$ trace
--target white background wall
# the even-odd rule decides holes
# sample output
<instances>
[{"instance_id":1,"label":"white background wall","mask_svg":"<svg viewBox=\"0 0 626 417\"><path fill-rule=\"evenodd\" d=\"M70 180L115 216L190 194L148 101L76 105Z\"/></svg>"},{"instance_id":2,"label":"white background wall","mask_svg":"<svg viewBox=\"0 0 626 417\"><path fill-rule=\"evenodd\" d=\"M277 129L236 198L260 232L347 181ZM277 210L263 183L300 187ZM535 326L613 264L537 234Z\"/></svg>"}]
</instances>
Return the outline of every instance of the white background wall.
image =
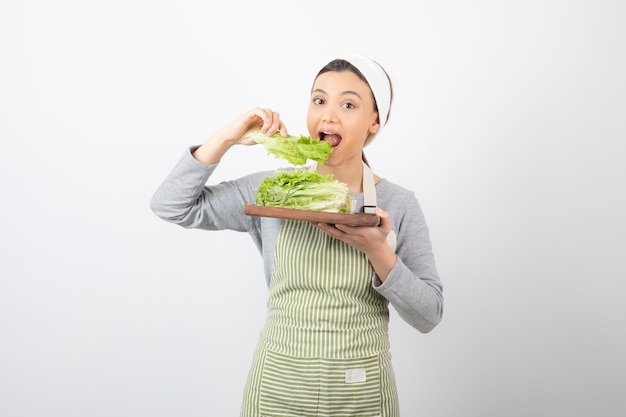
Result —
<instances>
[{"instance_id":1,"label":"white background wall","mask_svg":"<svg viewBox=\"0 0 626 417\"><path fill-rule=\"evenodd\" d=\"M306 133L305 114L313 75L331 56L356 49L378 59L393 77L396 96L390 123L367 153L377 173L416 191L428 220L446 297L444 321L431 333L423 336L393 315L390 334L404 417L622 416L626 413L625 201L626 5L618 0L434 1L158 1L136 0L80 1L2 0L0 12L0 417L78 416L101 417L236 416L251 356L264 316L266 291L259 256L247 235L186 230L157 219L149 210L149 198L188 145L197 144L251 106L270 106L281 113L292 134ZM219 180L278 165L259 147L232 150L214 177Z\"/></svg>"}]
</instances>

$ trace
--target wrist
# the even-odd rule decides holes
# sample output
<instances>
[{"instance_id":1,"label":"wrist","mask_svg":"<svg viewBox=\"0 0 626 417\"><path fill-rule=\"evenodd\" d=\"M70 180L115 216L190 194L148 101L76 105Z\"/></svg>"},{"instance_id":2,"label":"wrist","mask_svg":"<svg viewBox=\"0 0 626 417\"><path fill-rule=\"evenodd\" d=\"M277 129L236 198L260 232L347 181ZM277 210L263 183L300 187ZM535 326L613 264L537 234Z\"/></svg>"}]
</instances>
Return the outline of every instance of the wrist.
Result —
<instances>
[{"instance_id":1,"label":"wrist","mask_svg":"<svg viewBox=\"0 0 626 417\"><path fill-rule=\"evenodd\" d=\"M222 135L216 134L209 138L206 142L196 149L193 153L194 158L207 165L211 165L219 162L224 154L233 146L234 142L227 140Z\"/></svg>"},{"instance_id":2,"label":"wrist","mask_svg":"<svg viewBox=\"0 0 626 417\"><path fill-rule=\"evenodd\" d=\"M392 251L388 245L386 245L372 255L368 255L368 258L380 280L384 282L391 271L395 265L397 261L397 255Z\"/></svg>"}]
</instances>

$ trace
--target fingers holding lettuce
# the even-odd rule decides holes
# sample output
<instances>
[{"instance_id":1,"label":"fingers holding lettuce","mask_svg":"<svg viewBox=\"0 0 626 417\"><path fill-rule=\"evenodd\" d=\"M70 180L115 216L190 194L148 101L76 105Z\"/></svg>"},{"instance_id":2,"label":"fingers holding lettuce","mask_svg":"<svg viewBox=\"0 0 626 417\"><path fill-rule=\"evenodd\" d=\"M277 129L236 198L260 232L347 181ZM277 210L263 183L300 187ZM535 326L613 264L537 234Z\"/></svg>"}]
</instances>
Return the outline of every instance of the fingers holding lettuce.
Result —
<instances>
[{"instance_id":1,"label":"fingers holding lettuce","mask_svg":"<svg viewBox=\"0 0 626 417\"><path fill-rule=\"evenodd\" d=\"M225 139L239 144L250 145L257 143L248 137L253 132L259 132L266 135L272 135L278 132L287 137L287 128L280 118L279 113L267 108L256 107L246 112L236 119L229 125L220 130L219 133L223 135Z\"/></svg>"},{"instance_id":2,"label":"fingers holding lettuce","mask_svg":"<svg viewBox=\"0 0 626 417\"><path fill-rule=\"evenodd\" d=\"M253 145L257 143L248 136L253 132L257 132L270 135L278 133L283 136L288 136L287 128L280 118L279 113L267 108L255 107L242 114L228 125L215 132L205 143L194 151L193 156L199 161L210 165L218 162L228 149L232 146L237 144L246 145Z\"/></svg>"}]
</instances>

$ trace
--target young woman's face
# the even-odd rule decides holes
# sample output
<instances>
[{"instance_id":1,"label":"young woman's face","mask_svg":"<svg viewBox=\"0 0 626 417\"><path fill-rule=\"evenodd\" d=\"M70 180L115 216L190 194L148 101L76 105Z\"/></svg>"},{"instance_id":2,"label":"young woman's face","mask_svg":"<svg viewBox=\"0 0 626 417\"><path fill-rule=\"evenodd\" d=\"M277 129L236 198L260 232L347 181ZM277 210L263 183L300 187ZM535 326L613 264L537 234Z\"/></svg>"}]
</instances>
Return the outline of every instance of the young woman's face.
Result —
<instances>
[{"instance_id":1,"label":"young woman's face","mask_svg":"<svg viewBox=\"0 0 626 417\"><path fill-rule=\"evenodd\" d=\"M331 142L333 151L325 164L329 165L338 164L357 157L360 161L364 143L370 133L375 133L379 130L378 114L374 109L374 102L371 91L367 83L363 81L355 74L349 71L330 71L322 74L315 80L312 90L307 116L307 126L309 133L312 137Z\"/></svg>"}]
</instances>

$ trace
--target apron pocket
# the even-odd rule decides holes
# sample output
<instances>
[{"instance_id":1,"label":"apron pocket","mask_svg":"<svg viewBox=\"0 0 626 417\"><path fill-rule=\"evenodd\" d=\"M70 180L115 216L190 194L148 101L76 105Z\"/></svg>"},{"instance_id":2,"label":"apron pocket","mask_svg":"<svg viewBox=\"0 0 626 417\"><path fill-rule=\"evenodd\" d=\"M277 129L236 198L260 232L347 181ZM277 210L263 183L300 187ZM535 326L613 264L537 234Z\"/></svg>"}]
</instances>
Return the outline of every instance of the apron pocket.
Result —
<instances>
[{"instance_id":1,"label":"apron pocket","mask_svg":"<svg viewBox=\"0 0 626 417\"><path fill-rule=\"evenodd\" d=\"M381 413L381 373L379 356L349 359L301 358L268 351L260 386L260 415L265 416L339 416L352 415L362 417L378 417Z\"/></svg>"}]
</instances>

